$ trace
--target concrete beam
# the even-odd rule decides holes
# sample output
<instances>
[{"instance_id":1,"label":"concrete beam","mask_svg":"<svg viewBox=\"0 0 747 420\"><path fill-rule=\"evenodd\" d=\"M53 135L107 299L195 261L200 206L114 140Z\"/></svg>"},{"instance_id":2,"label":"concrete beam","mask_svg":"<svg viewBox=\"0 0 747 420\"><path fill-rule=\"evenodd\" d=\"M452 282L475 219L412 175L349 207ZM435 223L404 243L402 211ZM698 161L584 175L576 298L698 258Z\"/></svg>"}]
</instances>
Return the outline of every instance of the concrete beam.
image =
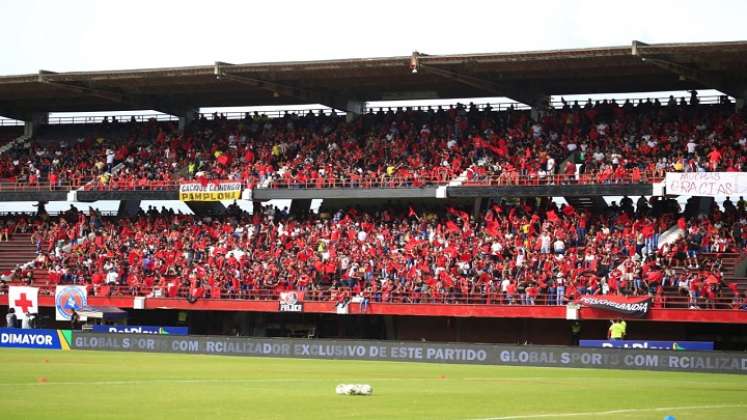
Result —
<instances>
[{"instance_id":1,"label":"concrete beam","mask_svg":"<svg viewBox=\"0 0 747 420\"><path fill-rule=\"evenodd\" d=\"M653 188L652 184L599 184L595 185L548 185L526 186L493 186L451 187L447 189L449 198L504 197L570 197L611 196L629 196L652 195Z\"/></svg>"},{"instance_id":2,"label":"concrete beam","mask_svg":"<svg viewBox=\"0 0 747 420\"><path fill-rule=\"evenodd\" d=\"M96 97L104 99L116 104L122 104L141 109L152 109L161 112L180 117L184 112L184 107L177 107L169 105L163 101L156 98L146 101L138 100L127 94L97 87L86 81L80 82L58 81L54 80L55 72L44 70L40 70L37 77L38 82L83 95ZM186 109L192 109L191 106Z\"/></svg>"},{"instance_id":3,"label":"concrete beam","mask_svg":"<svg viewBox=\"0 0 747 420\"><path fill-rule=\"evenodd\" d=\"M674 74L682 80L687 80L696 82L707 88L715 89L732 96L736 97L740 93L732 86L728 85L718 78L708 74L693 66L679 63L673 60L671 57L664 55L651 54L646 51L647 44L640 41L632 41L631 54L640 58L642 62L648 63Z\"/></svg>"},{"instance_id":4,"label":"concrete beam","mask_svg":"<svg viewBox=\"0 0 747 420\"><path fill-rule=\"evenodd\" d=\"M518 91L515 87L505 86L470 75L449 70L429 64L424 64L419 58L427 55L416 52L412 54L410 62L410 69L413 74L422 73L430 73L477 89L494 96L499 96L508 97L524 104L534 107L535 97L539 94L536 92ZM542 96L547 96L543 93Z\"/></svg>"},{"instance_id":5,"label":"concrete beam","mask_svg":"<svg viewBox=\"0 0 747 420\"><path fill-rule=\"evenodd\" d=\"M269 81L241 75L231 71L234 64L222 62L215 62L214 67L214 73L217 80L226 80L255 87L270 92L276 96L282 96L293 97L308 103L317 103L352 114L359 115L364 111L365 103L356 99L340 95L332 95L321 91Z\"/></svg>"},{"instance_id":6,"label":"concrete beam","mask_svg":"<svg viewBox=\"0 0 747 420\"><path fill-rule=\"evenodd\" d=\"M20 121L24 121L28 119L29 117L27 113L20 112L16 110L2 109L0 109L0 116Z\"/></svg>"},{"instance_id":7,"label":"concrete beam","mask_svg":"<svg viewBox=\"0 0 747 420\"><path fill-rule=\"evenodd\" d=\"M436 198L436 187L426 187L422 188L376 188L372 189L356 188L339 188L317 189L315 188L303 189L258 188L253 190L253 199L258 200L287 199L297 200L302 199L354 199L358 200L365 199L388 199L407 198L411 199L422 198Z\"/></svg>"}]
</instances>

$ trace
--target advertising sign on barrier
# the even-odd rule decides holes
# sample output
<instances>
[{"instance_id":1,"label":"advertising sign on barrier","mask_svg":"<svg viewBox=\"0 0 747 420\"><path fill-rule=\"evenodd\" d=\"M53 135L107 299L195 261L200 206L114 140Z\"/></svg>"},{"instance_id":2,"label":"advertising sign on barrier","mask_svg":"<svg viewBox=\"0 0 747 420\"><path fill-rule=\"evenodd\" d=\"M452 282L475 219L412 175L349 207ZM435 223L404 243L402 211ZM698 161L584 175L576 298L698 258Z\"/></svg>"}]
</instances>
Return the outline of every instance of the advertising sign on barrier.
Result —
<instances>
[{"instance_id":1,"label":"advertising sign on barrier","mask_svg":"<svg viewBox=\"0 0 747 420\"><path fill-rule=\"evenodd\" d=\"M281 292L279 296L279 312L303 312L303 301L304 293L297 291L289 291L285 292Z\"/></svg>"},{"instance_id":2,"label":"advertising sign on barrier","mask_svg":"<svg viewBox=\"0 0 747 420\"><path fill-rule=\"evenodd\" d=\"M70 330L33 329L0 328L0 347L23 348L50 349L54 349L69 350L72 335Z\"/></svg>"},{"instance_id":3,"label":"advertising sign on barrier","mask_svg":"<svg viewBox=\"0 0 747 420\"><path fill-rule=\"evenodd\" d=\"M585 295L578 300L581 305L604 310L623 315L639 317L644 317L649 311L651 304L651 297L647 296L632 296L610 295Z\"/></svg>"},{"instance_id":4,"label":"advertising sign on barrier","mask_svg":"<svg viewBox=\"0 0 747 420\"><path fill-rule=\"evenodd\" d=\"M78 311L87 306L87 291L84 286L72 285L56 286L55 298L56 318L57 321L70 321L73 310ZM85 317L80 316L80 321L86 321Z\"/></svg>"},{"instance_id":5,"label":"advertising sign on barrier","mask_svg":"<svg viewBox=\"0 0 747 420\"><path fill-rule=\"evenodd\" d=\"M371 360L498 365L655 370L668 371L713 372L747 374L747 354L741 353L602 348L586 348L555 346L519 346L515 345L382 341L372 340L282 339L216 336L183 336L81 333L73 332L72 349L181 353L321 359Z\"/></svg>"},{"instance_id":6,"label":"advertising sign on barrier","mask_svg":"<svg viewBox=\"0 0 747 420\"><path fill-rule=\"evenodd\" d=\"M94 325L92 331L96 333L111 333L146 334L171 335L188 335L188 327L154 326L142 326L120 325Z\"/></svg>"},{"instance_id":7,"label":"advertising sign on barrier","mask_svg":"<svg viewBox=\"0 0 747 420\"><path fill-rule=\"evenodd\" d=\"M242 182L226 181L213 181L204 184L196 182L179 184L179 199L182 201L213 201L236 200L241 198Z\"/></svg>"},{"instance_id":8,"label":"advertising sign on barrier","mask_svg":"<svg viewBox=\"0 0 747 420\"><path fill-rule=\"evenodd\" d=\"M642 349L667 350L690 351L714 351L714 343L702 341L668 341L646 340L579 340L579 347L600 348L619 348Z\"/></svg>"},{"instance_id":9,"label":"advertising sign on barrier","mask_svg":"<svg viewBox=\"0 0 747 420\"><path fill-rule=\"evenodd\" d=\"M25 318L25 314L38 314L38 288L34 287L18 286L10 286L8 292L8 302L9 308L13 308L18 320L22 320Z\"/></svg>"},{"instance_id":10,"label":"advertising sign on barrier","mask_svg":"<svg viewBox=\"0 0 747 420\"><path fill-rule=\"evenodd\" d=\"M747 194L747 173L743 172L684 172L682 173L667 173L665 181L666 189L666 193L672 195L681 195L710 197Z\"/></svg>"}]
</instances>

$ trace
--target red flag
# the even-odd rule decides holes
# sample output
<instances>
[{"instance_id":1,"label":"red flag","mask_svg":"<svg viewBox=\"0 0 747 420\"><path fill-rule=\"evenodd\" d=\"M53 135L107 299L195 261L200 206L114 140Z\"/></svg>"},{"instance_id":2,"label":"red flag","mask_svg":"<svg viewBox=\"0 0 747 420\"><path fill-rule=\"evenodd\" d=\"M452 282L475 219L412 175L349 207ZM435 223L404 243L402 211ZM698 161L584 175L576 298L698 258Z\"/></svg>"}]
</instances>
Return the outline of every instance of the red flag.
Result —
<instances>
[{"instance_id":1,"label":"red flag","mask_svg":"<svg viewBox=\"0 0 747 420\"><path fill-rule=\"evenodd\" d=\"M450 207L446 209L448 213L453 215L462 219L465 224L469 223L470 217L468 213L464 211L457 210L451 207Z\"/></svg>"},{"instance_id":2,"label":"red flag","mask_svg":"<svg viewBox=\"0 0 747 420\"><path fill-rule=\"evenodd\" d=\"M499 148L495 146L490 144L486 144L485 147L490 150L496 155L499 156L503 156L503 151Z\"/></svg>"},{"instance_id":3,"label":"red flag","mask_svg":"<svg viewBox=\"0 0 747 420\"><path fill-rule=\"evenodd\" d=\"M408 215L408 217L416 217L417 219L417 214L411 205L409 208Z\"/></svg>"},{"instance_id":4,"label":"red flag","mask_svg":"<svg viewBox=\"0 0 747 420\"><path fill-rule=\"evenodd\" d=\"M493 237L498 237L500 234L497 223L489 223L485 230L488 234Z\"/></svg>"},{"instance_id":5,"label":"red flag","mask_svg":"<svg viewBox=\"0 0 747 420\"><path fill-rule=\"evenodd\" d=\"M419 245L420 241L417 240L413 238L410 238L404 247L406 251L410 251L415 247Z\"/></svg>"},{"instance_id":6,"label":"red flag","mask_svg":"<svg viewBox=\"0 0 747 420\"><path fill-rule=\"evenodd\" d=\"M559 217L558 216L554 210L549 210L551 211L547 211L547 220L553 223L557 223L559 221Z\"/></svg>"},{"instance_id":7,"label":"red flag","mask_svg":"<svg viewBox=\"0 0 747 420\"><path fill-rule=\"evenodd\" d=\"M446 223L447 230L453 232L460 232L460 230L458 226L452 221L448 220Z\"/></svg>"},{"instance_id":8,"label":"red flag","mask_svg":"<svg viewBox=\"0 0 747 420\"><path fill-rule=\"evenodd\" d=\"M222 165L228 165L230 161L230 159L228 155L224 153L225 154L221 154L217 159L217 162Z\"/></svg>"}]
</instances>

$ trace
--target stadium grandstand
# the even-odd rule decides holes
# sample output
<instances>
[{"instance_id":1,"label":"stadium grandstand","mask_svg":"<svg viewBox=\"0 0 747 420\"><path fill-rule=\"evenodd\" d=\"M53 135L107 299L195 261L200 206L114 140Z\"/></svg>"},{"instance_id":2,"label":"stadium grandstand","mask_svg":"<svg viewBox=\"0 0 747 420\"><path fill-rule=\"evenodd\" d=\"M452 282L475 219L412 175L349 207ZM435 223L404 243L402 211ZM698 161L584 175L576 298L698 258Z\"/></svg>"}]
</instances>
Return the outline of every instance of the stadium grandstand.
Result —
<instances>
[{"instance_id":1,"label":"stadium grandstand","mask_svg":"<svg viewBox=\"0 0 747 420\"><path fill-rule=\"evenodd\" d=\"M571 344L570 323L578 318L589 337L605 336L608 319L619 315L589 302L648 303L633 335L651 339L698 338L714 341L719 349L744 349L747 320L747 202L736 184L724 184L723 190L684 194L668 182L670 175L685 176L694 186L746 172L747 42L652 44L634 41L628 46L496 54L430 55L417 52L399 57L301 62L233 64L220 62L205 66L88 72L53 72L0 77L0 157L0 199L3 203L0 238L0 304L8 306L12 286L38 288L39 314L53 325L59 286L81 286L90 305L126 309L131 322L189 326L193 333L529 343ZM300 111L200 113L202 107L306 106ZM286 294L302 297L301 313L281 313ZM662 96L620 96L638 92L679 92ZM32 211L12 210L15 202L33 202ZM396 101L432 100L432 105L410 106ZM115 200L115 208L103 211L95 204ZM177 199L187 206L178 212L168 205ZM490 97L507 97L511 102L485 103ZM569 95L588 95L588 100L564 100ZM127 114L137 110L157 110L160 114ZM715 96L698 95L705 88L720 92ZM47 211L61 201L68 210ZM390 101L386 106L368 106L371 101Z\"/></svg>"},{"instance_id":2,"label":"stadium grandstand","mask_svg":"<svg viewBox=\"0 0 747 420\"><path fill-rule=\"evenodd\" d=\"M81 1L0 1L0 269L0 418L4 420L235 419L538 420L542 419L715 420L747 419L747 60L746 1L656 1L415 2L384 0L375 2Z\"/></svg>"}]
</instances>

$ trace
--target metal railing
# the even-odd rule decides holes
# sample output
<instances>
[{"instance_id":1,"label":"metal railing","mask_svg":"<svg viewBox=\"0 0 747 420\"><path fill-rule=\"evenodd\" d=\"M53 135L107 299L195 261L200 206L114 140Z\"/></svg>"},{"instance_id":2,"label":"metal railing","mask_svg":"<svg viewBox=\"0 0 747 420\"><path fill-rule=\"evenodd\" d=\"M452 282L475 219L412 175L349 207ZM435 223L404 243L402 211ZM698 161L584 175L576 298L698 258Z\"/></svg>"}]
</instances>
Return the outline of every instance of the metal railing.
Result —
<instances>
[{"instance_id":1,"label":"metal railing","mask_svg":"<svg viewBox=\"0 0 747 420\"><path fill-rule=\"evenodd\" d=\"M626 171L624 175L605 175L595 172L572 175L559 174L542 176L536 175L522 175L517 172L506 172L500 175L492 174L465 179L460 185L465 187L478 186L528 186L551 185L597 185L620 184L652 184L664 180L664 173L642 172L638 176L634 176L631 171ZM432 186L446 185L455 178L444 175L433 177L371 175L373 176L320 178L301 181L277 179L272 181L267 185L267 189L372 189L417 188ZM175 179L155 180L118 180L114 177L104 184L93 178L89 178L76 182L60 182L53 186L44 180L31 184L26 181L0 181L0 192L32 192L80 190L85 191L174 191L179 189L180 181ZM258 180L247 180L242 182L244 188L257 188Z\"/></svg>"},{"instance_id":2,"label":"metal railing","mask_svg":"<svg viewBox=\"0 0 747 420\"><path fill-rule=\"evenodd\" d=\"M27 181L12 181L7 180L3 181L0 181L0 192L64 192L80 188L85 182L59 182L52 186L48 181L43 180L38 182L30 183Z\"/></svg>"},{"instance_id":3,"label":"metal railing","mask_svg":"<svg viewBox=\"0 0 747 420\"><path fill-rule=\"evenodd\" d=\"M595 172L572 175L557 174L541 176L537 175L522 175L517 172L506 172L500 175L492 174L468 178L461 182L461 186L524 186L547 185L579 185L656 183L664 179L664 173L641 172L639 176L634 176L629 169L622 177L614 174L606 175ZM379 175L375 176L321 178L303 181L274 180L270 183L269 188L278 189L312 189L335 188L416 188L425 186L444 185L450 182L454 178L442 177L419 177L413 176L403 177Z\"/></svg>"},{"instance_id":4,"label":"metal railing","mask_svg":"<svg viewBox=\"0 0 747 420\"><path fill-rule=\"evenodd\" d=\"M368 296L368 303L374 305L380 303L418 305L422 304L435 305L518 306L530 307L537 306L561 306L574 302L569 296L565 296L559 301L553 293L539 293L531 298L525 293L492 292L488 293L462 293L458 292L438 293L413 291L397 292L375 291ZM211 300L229 300L265 302L277 302L282 289L272 288L244 288L237 290L220 289L216 291L210 288L202 289L203 296L199 297L191 296L192 290L186 286L178 286L114 285L100 284L92 286L92 295L99 297L136 297ZM670 288L670 290L652 296L652 308L707 309L735 310L745 303L730 290L724 289L714 298L700 297L696 299ZM340 293L346 292L351 296L351 288L341 287L334 292L330 289L315 290L300 288L304 293L304 302L322 302L335 303ZM31 286L39 288L41 295L53 296L58 283L51 281L32 281ZM579 294L584 297L590 294Z\"/></svg>"},{"instance_id":5,"label":"metal railing","mask_svg":"<svg viewBox=\"0 0 747 420\"><path fill-rule=\"evenodd\" d=\"M4 118L0 118L0 127L13 126L22 126L26 123L23 121L17 120Z\"/></svg>"},{"instance_id":6,"label":"metal railing","mask_svg":"<svg viewBox=\"0 0 747 420\"><path fill-rule=\"evenodd\" d=\"M161 122L173 122L178 121L179 117L167 114L157 113L152 114L123 114L117 115L111 114L60 116L50 116L47 124L54 125L85 124L100 124L107 118L111 124L114 117L120 123L125 123L134 120L138 122L146 122L152 119ZM329 115L333 113L339 116L344 116L346 112L326 108L266 110L257 111L257 115L269 118L281 118L285 116L294 114L300 116L306 115L310 112L316 115ZM478 109L483 110L489 107L494 111L521 110L530 110L531 106L515 101L507 101L505 102L487 102L473 103ZM385 112L398 109L411 109L420 110L435 109L440 106L447 109L454 104L445 103L440 105L394 105L365 107L364 112ZM670 96L656 96L629 98L611 96L603 99L593 99L592 103L600 102L604 100L616 100L620 106L627 100L635 105L650 100L658 100L662 105L666 106ZM200 116L210 120L216 117L223 117L230 120L239 120L255 116L255 110L250 111L234 111L214 113L201 113ZM713 105L722 104L726 96L719 95L698 96L699 105ZM4 119L0 118L0 126L15 126L24 125L23 121ZM559 109L565 105L559 100L554 100L549 103L550 108ZM579 100L578 104L582 107L586 104L586 100ZM567 104L572 106L575 101L568 100ZM681 97L674 97L679 103Z\"/></svg>"}]
</instances>

